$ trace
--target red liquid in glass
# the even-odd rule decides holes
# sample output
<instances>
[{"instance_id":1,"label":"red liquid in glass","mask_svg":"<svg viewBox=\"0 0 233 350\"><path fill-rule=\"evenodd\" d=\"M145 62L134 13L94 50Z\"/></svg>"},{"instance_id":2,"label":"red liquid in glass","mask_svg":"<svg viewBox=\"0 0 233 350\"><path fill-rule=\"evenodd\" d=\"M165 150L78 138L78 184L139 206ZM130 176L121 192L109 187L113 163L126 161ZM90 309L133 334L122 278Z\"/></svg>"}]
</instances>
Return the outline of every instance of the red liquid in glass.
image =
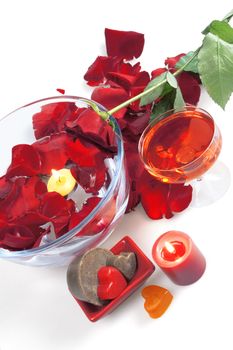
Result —
<instances>
[{"instance_id":1,"label":"red liquid in glass","mask_svg":"<svg viewBox=\"0 0 233 350\"><path fill-rule=\"evenodd\" d=\"M207 171L217 158L221 148L221 136L219 132L215 135L215 127L214 122L210 116L198 110L186 111L178 112L166 117L154 125L147 133L144 137L142 148L142 157L148 171L153 175L163 182L174 183L185 182L197 178Z\"/></svg>"}]
</instances>

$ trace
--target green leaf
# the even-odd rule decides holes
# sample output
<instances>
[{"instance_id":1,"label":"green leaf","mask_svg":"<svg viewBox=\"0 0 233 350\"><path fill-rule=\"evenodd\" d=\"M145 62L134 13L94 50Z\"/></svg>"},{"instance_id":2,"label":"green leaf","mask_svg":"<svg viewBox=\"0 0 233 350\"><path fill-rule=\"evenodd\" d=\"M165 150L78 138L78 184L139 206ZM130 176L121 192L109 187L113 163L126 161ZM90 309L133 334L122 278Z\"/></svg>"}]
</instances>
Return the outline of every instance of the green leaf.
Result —
<instances>
[{"instance_id":1,"label":"green leaf","mask_svg":"<svg viewBox=\"0 0 233 350\"><path fill-rule=\"evenodd\" d=\"M203 40L203 44L199 52L198 57L199 62L198 64L198 68L200 75L201 80L207 91L214 101L218 104L224 109L226 104L229 99L231 94L233 91L233 45L227 43L211 33L208 33Z\"/></svg>"},{"instance_id":2,"label":"green leaf","mask_svg":"<svg viewBox=\"0 0 233 350\"><path fill-rule=\"evenodd\" d=\"M173 74L171 74L168 70L166 77L167 81L171 87L175 88L176 89L178 85L177 82L177 81Z\"/></svg>"},{"instance_id":3,"label":"green leaf","mask_svg":"<svg viewBox=\"0 0 233 350\"><path fill-rule=\"evenodd\" d=\"M161 115L169 110L173 108L174 96L174 89L172 92L167 95L160 101L156 104L154 106L153 111L150 117L150 121L152 121L155 119L160 119Z\"/></svg>"},{"instance_id":4,"label":"green leaf","mask_svg":"<svg viewBox=\"0 0 233 350\"><path fill-rule=\"evenodd\" d=\"M196 73L198 73L198 59L196 55L191 62L187 64L188 65L184 67L184 71L190 71ZM180 68L184 66L191 58L194 54L194 53L195 52L191 51L184 56L180 58L180 60L176 63L175 68L179 69Z\"/></svg>"},{"instance_id":5,"label":"green leaf","mask_svg":"<svg viewBox=\"0 0 233 350\"><path fill-rule=\"evenodd\" d=\"M229 22L233 16L233 10L232 10L225 16L224 17L222 21L227 22ZM206 35L207 34L210 32L210 27L211 25L214 21L210 23L202 32L202 34Z\"/></svg>"},{"instance_id":6,"label":"green leaf","mask_svg":"<svg viewBox=\"0 0 233 350\"><path fill-rule=\"evenodd\" d=\"M230 20L233 16L233 10L231 10L223 19L224 21L229 22Z\"/></svg>"},{"instance_id":7,"label":"green leaf","mask_svg":"<svg viewBox=\"0 0 233 350\"><path fill-rule=\"evenodd\" d=\"M210 25L212 24L210 24L201 32L203 35L207 35L208 34L210 30Z\"/></svg>"},{"instance_id":8,"label":"green leaf","mask_svg":"<svg viewBox=\"0 0 233 350\"><path fill-rule=\"evenodd\" d=\"M233 44L233 28L227 23L228 22L215 20L211 22L211 23L203 32L203 34L211 33L217 36L221 39L231 44Z\"/></svg>"},{"instance_id":9,"label":"green leaf","mask_svg":"<svg viewBox=\"0 0 233 350\"><path fill-rule=\"evenodd\" d=\"M174 101L174 109L180 109L184 107L185 105L185 101L184 101L182 93L179 87L177 87L175 100Z\"/></svg>"},{"instance_id":10,"label":"green leaf","mask_svg":"<svg viewBox=\"0 0 233 350\"><path fill-rule=\"evenodd\" d=\"M140 102L140 106L143 106L151 103L159 97L163 91L164 85L166 81L166 72L165 72L160 75L152 80L151 80L147 86L144 91L151 90L150 92L148 91L147 95L146 95L142 97Z\"/></svg>"},{"instance_id":11,"label":"green leaf","mask_svg":"<svg viewBox=\"0 0 233 350\"><path fill-rule=\"evenodd\" d=\"M170 84L166 82L164 85L164 86L163 90L160 96L160 98L161 98L173 91L174 89Z\"/></svg>"}]
</instances>

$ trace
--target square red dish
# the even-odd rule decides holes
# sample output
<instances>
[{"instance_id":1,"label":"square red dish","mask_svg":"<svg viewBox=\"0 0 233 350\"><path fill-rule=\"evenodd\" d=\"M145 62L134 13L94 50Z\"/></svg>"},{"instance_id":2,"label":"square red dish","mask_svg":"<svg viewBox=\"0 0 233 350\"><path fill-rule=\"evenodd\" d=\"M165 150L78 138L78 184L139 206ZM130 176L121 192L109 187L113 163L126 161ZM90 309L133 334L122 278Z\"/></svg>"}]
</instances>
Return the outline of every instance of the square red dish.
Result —
<instances>
[{"instance_id":1,"label":"square red dish","mask_svg":"<svg viewBox=\"0 0 233 350\"><path fill-rule=\"evenodd\" d=\"M94 322L105 316L111 312L117 307L133 293L136 289L140 287L147 278L152 274L155 269L153 264L131 238L126 236L110 249L115 254L119 254L122 252L135 252L137 259L137 268L136 272L134 276L130 281L127 286L119 296L111 301L107 304L103 306L96 306L91 304L87 302L82 301L74 297L77 302L84 312L90 321Z\"/></svg>"}]
</instances>

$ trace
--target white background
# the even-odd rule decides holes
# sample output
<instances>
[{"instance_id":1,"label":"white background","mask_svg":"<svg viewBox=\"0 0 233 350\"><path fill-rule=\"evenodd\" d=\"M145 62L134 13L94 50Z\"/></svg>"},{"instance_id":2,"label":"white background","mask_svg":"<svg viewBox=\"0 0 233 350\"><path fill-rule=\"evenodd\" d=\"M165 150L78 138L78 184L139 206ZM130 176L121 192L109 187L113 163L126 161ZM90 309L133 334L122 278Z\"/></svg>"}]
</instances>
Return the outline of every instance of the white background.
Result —
<instances>
[{"instance_id":1,"label":"white background","mask_svg":"<svg viewBox=\"0 0 233 350\"><path fill-rule=\"evenodd\" d=\"M190 235L203 252L207 260L207 270L202 279L195 284L187 287L178 287L171 283L158 269L145 284L155 283L168 288L174 295L174 300L167 312L160 319L154 320L149 318L143 307L143 301L139 290L110 315L94 324L90 323L67 290L65 275L66 269L29 268L0 260L0 350L7 350L57 350L98 349L141 348L190 350L219 348L229 350L233 347L232 330L233 296L232 269L233 234L232 228L232 187L222 199L210 206L199 209L191 208L169 220L151 221L140 207L134 212L124 217L123 221L104 246L110 247L128 233L150 257L152 244L160 234L171 229L183 230ZM0 1L0 117L24 104L40 98L56 95L56 88L64 88L68 94L90 96L90 89L85 86L83 75L96 56L104 53L104 27L125 30L132 30L144 33L146 41L144 51L140 60L144 69L150 70L162 66L164 58L194 49L199 46L202 39L201 31L213 19L221 19L232 7L232 1L147 1L106 1L102 0L94 1L36 1ZM233 102L229 103L224 112L205 96L198 104L209 111L214 117L221 129L223 136L223 148L220 159L233 171ZM0 158L5 149L0 148Z\"/></svg>"}]
</instances>

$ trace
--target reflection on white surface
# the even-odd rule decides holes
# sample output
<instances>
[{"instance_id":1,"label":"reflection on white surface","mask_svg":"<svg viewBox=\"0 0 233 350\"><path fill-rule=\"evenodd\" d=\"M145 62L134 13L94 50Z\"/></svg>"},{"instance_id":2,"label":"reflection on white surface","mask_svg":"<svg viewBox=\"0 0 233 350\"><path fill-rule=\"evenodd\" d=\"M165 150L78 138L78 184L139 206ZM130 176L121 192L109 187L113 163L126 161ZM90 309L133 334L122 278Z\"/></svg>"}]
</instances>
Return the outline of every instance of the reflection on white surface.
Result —
<instances>
[{"instance_id":1,"label":"reflection on white surface","mask_svg":"<svg viewBox=\"0 0 233 350\"><path fill-rule=\"evenodd\" d=\"M201 179L195 180L190 184L193 186L193 197L191 205L193 207L200 208L204 206L212 204L216 201L222 198L226 193L228 191L231 184L231 174L229 168L222 162L217 160L217 162L205 173Z\"/></svg>"}]
</instances>

